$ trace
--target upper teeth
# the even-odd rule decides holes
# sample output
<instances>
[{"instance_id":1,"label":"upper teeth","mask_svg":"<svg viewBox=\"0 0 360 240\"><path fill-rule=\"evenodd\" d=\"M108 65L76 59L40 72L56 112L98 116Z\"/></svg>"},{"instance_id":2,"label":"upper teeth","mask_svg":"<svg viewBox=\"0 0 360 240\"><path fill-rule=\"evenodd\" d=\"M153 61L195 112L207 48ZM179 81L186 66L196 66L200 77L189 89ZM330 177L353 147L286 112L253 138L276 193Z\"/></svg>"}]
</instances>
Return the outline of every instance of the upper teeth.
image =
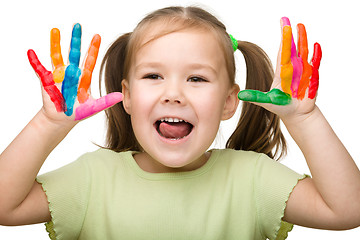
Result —
<instances>
[{"instance_id":1,"label":"upper teeth","mask_svg":"<svg viewBox=\"0 0 360 240\"><path fill-rule=\"evenodd\" d=\"M176 118L170 118L172 117L168 118L161 118L160 121L162 122L166 121L167 122L184 122L184 120Z\"/></svg>"}]
</instances>

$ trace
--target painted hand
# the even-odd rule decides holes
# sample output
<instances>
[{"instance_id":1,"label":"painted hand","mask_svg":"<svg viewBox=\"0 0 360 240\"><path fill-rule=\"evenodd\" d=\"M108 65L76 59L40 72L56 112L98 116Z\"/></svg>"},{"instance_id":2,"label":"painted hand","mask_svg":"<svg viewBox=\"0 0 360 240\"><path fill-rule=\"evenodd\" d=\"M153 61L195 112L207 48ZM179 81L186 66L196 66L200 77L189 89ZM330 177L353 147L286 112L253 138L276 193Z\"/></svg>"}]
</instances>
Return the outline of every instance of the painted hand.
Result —
<instances>
[{"instance_id":1,"label":"painted hand","mask_svg":"<svg viewBox=\"0 0 360 240\"><path fill-rule=\"evenodd\" d=\"M298 53L293 39L291 26L288 18L285 17L281 19L282 35L282 39L278 59L277 67L273 84L270 91L266 93L255 90L244 90L239 92L238 96L240 100L253 102L256 103L268 103L276 105L288 105L295 99L302 101L305 97L307 92L307 98L314 99L318 90L319 80L319 68L322 55L321 48L318 43L314 43L314 53L310 65L308 62L308 48L306 31L303 24L297 24L298 36Z\"/></svg>"},{"instance_id":2,"label":"painted hand","mask_svg":"<svg viewBox=\"0 0 360 240\"><path fill-rule=\"evenodd\" d=\"M81 120L112 106L121 101L123 97L121 93L117 92L111 93L98 99L93 99L90 95L90 87L92 74L97 58L101 40L100 35L95 35L92 40L84 63L83 69L79 68L81 40L81 28L80 24L75 24L73 28L71 42L69 57L69 65L65 66L62 57L60 43L60 33L58 29L52 29L50 40L51 49L50 49L53 68L52 72L47 70L41 63L33 50L28 50L28 58L31 65L40 79L43 87L53 103L57 112L63 112L68 116L74 116L74 120Z\"/></svg>"}]
</instances>

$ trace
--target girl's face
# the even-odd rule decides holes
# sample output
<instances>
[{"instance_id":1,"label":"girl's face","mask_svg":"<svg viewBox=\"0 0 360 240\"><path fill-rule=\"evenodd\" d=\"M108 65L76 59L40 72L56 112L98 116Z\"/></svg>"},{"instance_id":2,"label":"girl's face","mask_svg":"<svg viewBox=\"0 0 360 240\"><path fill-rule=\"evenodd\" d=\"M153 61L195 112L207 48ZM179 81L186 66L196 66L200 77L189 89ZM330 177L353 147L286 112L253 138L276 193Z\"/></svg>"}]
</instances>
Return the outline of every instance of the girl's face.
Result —
<instances>
[{"instance_id":1,"label":"girl's face","mask_svg":"<svg viewBox=\"0 0 360 240\"><path fill-rule=\"evenodd\" d=\"M168 34L147 43L138 49L129 73L129 78L123 81L124 106L131 118L133 129L136 137L144 152L135 155L135 160L144 171L155 172L187 171L197 169L207 161L209 153L205 153L215 138L219 127L220 121L230 118L236 110L238 103L237 94L239 90L238 85L231 85L227 74L223 52L213 33L207 31L187 30Z\"/></svg>"}]
</instances>

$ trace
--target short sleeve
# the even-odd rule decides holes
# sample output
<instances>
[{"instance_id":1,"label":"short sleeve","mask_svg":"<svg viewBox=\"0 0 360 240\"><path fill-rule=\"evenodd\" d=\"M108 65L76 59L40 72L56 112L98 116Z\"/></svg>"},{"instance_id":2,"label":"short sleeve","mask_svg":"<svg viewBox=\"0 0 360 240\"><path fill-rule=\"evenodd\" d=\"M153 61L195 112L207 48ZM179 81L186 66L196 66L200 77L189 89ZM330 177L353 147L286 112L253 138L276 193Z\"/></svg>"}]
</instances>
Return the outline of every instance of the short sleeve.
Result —
<instances>
[{"instance_id":1,"label":"short sleeve","mask_svg":"<svg viewBox=\"0 0 360 240\"><path fill-rule=\"evenodd\" d=\"M87 207L90 185L91 186L88 168L85 159L87 158L83 156L77 160L63 167L51 172L38 176L36 180L41 184L43 189L46 194L49 204L49 209L51 214L52 220L46 224L46 229L49 233L49 238L58 240L65 239L69 240L78 239L83 223Z\"/></svg>"},{"instance_id":2,"label":"short sleeve","mask_svg":"<svg viewBox=\"0 0 360 240\"><path fill-rule=\"evenodd\" d=\"M256 204L258 223L259 227L264 238L269 238L270 240L281 239L286 239L289 231L293 228L292 224L282 221L287 201L292 191L298 182L298 181L307 177L306 175L300 175L282 164L271 159L265 155L262 154L257 161L254 176L255 189L254 189Z\"/></svg>"}]
</instances>

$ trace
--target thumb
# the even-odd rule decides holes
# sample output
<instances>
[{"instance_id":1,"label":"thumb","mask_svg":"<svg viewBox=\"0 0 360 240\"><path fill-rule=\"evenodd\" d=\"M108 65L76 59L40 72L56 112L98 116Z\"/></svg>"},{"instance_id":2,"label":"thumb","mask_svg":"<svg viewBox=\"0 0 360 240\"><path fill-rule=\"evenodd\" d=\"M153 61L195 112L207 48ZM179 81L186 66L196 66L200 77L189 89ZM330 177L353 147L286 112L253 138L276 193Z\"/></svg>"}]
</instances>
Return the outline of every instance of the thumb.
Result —
<instances>
[{"instance_id":1,"label":"thumb","mask_svg":"<svg viewBox=\"0 0 360 240\"><path fill-rule=\"evenodd\" d=\"M81 120L91 116L112 106L119 102L123 100L123 94L119 92L108 93L107 95L95 100L91 98L90 98L84 103L77 107L75 113L75 120Z\"/></svg>"},{"instance_id":2,"label":"thumb","mask_svg":"<svg viewBox=\"0 0 360 240\"><path fill-rule=\"evenodd\" d=\"M291 103L291 96L288 94L276 88L275 88L270 91L266 93L256 90L244 90L239 92L238 97L240 100L249 102L258 103L256 104L260 106L263 104L257 104L260 103L268 103L276 105L287 105Z\"/></svg>"}]
</instances>

